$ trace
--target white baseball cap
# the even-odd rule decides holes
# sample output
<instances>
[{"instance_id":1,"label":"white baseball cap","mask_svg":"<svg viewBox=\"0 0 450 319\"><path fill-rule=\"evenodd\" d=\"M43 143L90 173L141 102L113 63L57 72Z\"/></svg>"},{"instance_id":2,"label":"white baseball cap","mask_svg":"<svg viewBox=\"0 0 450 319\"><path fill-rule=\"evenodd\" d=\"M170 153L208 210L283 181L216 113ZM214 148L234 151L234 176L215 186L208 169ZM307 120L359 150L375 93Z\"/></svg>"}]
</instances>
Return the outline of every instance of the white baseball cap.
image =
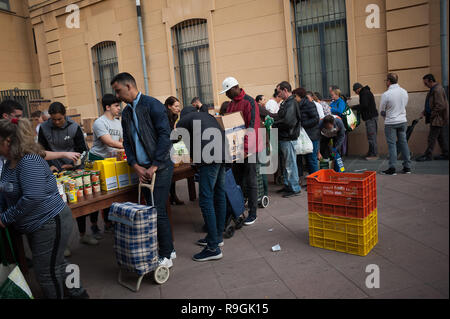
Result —
<instances>
[{"instance_id":1,"label":"white baseball cap","mask_svg":"<svg viewBox=\"0 0 450 319\"><path fill-rule=\"evenodd\" d=\"M239 85L238 81L233 77L228 77L223 81L222 85L223 89L220 93L221 94L225 93L226 92L237 85Z\"/></svg>"}]
</instances>

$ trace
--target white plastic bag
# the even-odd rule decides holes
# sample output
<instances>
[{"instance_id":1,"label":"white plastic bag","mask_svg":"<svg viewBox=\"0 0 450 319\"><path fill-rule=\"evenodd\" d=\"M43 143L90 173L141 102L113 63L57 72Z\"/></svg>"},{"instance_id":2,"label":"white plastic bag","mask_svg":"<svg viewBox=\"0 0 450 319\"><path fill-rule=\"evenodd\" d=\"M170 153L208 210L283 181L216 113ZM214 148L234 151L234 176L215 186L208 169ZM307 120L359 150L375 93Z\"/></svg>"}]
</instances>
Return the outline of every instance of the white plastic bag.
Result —
<instances>
[{"instance_id":1,"label":"white plastic bag","mask_svg":"<svg viewBox=\"0 0 450 319\"><path fill-rule=\"evenodd\" d=\"M313 145L307 133L303 127L301 127L300 133L298 138L296 141L295 146L295 150L297 155L304 155L309 154L313 152Z\"/></svg>"}]
</instances>

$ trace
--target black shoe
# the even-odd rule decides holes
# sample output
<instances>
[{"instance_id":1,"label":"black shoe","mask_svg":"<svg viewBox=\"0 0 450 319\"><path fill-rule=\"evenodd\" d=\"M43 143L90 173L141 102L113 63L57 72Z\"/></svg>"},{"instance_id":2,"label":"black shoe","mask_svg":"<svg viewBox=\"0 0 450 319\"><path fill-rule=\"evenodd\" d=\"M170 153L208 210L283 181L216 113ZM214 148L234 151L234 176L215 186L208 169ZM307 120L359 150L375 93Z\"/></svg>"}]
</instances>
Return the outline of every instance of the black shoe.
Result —
<instances>
[{"instance_id":1,"label":"black shoe","mask_svg":"<svg viewBox=\"0 0 450 319\"><path fill-rule=\"evenodd\" d=\"M439 156L435 156L434 159L435 160L449 160L449 156L447 155L437 155Z\"/></svg>"},{"instance_id":2,"label":"black shoe","mask_svg":"<svg viewBox=\"0 0 450 319\"><path fill-rule=\"evenodd\" d=\"M282 196L284 198L288 198L298 196L301 194L301 191L296 192L292 191L288 192Z\"/></svg>"},{"instance_id":3,"label":"black shoe","mask_svg":"<svg viewBox=\"0 0 450 319\"><path fill-rule=\"evenodd\" d=\"M404 167L402 171L404 175L405 174L411 174L411 169L410 168L406 168Z\"/></svg>"},{"instance_id":4,"label":"black shoe","mask_svg":"<svg viewBox=\"0 0 450 319\"><path fill-rule=\"evenodd\" d=\"M381 172L381 174L386 175L390 175L394 176L397 175L396 172L395 168L388 168L390 169Z\"/></svg>"},{"instance_id":5,"label":"black shoe","mask_svg":"<svg viewBox=\"0 0 450 319\"><path fill-rule=\"evenodd\" d=\"M276 193L286 193L291 191L286 187L283 187L283 188L276 191Z\"/></svg>"},{"instance_id":6,"label":"black shoe","mask_svg":"<svg viewBox=\"0 0 450 319\"><path fill-rule=\"evenodd\" d=\"M415 159L418 162L432 161L433 160L431 156L424 155L422 156L421 156Z\"/></svg>"}]
</instances>

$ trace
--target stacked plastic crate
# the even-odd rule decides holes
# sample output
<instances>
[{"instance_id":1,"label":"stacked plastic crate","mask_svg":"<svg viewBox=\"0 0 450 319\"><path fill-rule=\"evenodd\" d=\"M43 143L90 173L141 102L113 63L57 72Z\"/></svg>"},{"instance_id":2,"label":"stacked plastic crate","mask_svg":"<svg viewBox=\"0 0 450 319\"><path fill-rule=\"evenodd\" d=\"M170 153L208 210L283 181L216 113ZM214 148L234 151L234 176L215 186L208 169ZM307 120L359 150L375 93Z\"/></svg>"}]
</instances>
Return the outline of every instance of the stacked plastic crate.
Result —
<instances>
[{"instance_id":1,"label":"stacked plastic crate","mask_svg":"<svg viewBox=\"0 0 450 319\"><path fill-rule=\"evenodd\" d=\"M376 182L376 172L352 173L338 173L333 170L321 170L307 177L309 232L310 246L318 247L363 256L368 254L378 241L377 205Z\"/></svg>"}]
</instances>

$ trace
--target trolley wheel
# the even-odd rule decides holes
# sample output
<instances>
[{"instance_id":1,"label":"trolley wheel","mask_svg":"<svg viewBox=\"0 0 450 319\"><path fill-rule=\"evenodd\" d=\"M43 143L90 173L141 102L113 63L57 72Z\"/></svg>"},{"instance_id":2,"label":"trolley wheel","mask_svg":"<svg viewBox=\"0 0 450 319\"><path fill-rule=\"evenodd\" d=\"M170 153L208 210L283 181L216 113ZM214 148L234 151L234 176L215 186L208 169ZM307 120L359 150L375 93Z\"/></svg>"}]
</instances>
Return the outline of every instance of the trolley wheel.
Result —
<instances>
[{"instance_id":1,"label":"trolley wheel","mask_svg":"<svg viewBox=\"0 0 450 319\"><path fill-rule=\"evenodd\" d=\"M245 219L243 215L239 217L235 222L235 227L233 227L237 230L243 227Z\"/></svg>"},{"instance_id":2,"label":"trolley wheel","mask_svg":"<svg viewBox=\"0 0 450 319\"><path fill-rule=\"evenodd\" d=\"M264 208L268 207L270 201L268 196L265 195L261 198L259 206L262 208Z\"/></svg>"},{"instance_id":3,"label":"trolley wheel","mask_svg":"<svg viewBox=\"0 0 450 319\"><path fill-rule=\"evenodd\" d=\"M276 179L276 184L279 185L283 185L284 181L283 175L278 175Z\"/></svg>"},{"instance_id":4,"label":"trolley wheel","mask_svg":"<svg viewBox=\"0 0 450 319\"><path fill-rule=\"evenodd\" d=\"M170 271L168 267L164 266L159 266L155 269L154 274L154 279L157 284L161 284L165 283L168 279L170 274Z\"/></svg>"},{"instance_id":5,"label":"trolley wheel","mask_svg":"<svg viewBox=\"0 0 450 319\"><path fill-rule=\"evenodd\" d=\"M235 233L235 229L232 225L228 226L225 230L224 234L224 238L228 238L226 239L233 237L234 233Z\"/></svg>"}]
</instances>

